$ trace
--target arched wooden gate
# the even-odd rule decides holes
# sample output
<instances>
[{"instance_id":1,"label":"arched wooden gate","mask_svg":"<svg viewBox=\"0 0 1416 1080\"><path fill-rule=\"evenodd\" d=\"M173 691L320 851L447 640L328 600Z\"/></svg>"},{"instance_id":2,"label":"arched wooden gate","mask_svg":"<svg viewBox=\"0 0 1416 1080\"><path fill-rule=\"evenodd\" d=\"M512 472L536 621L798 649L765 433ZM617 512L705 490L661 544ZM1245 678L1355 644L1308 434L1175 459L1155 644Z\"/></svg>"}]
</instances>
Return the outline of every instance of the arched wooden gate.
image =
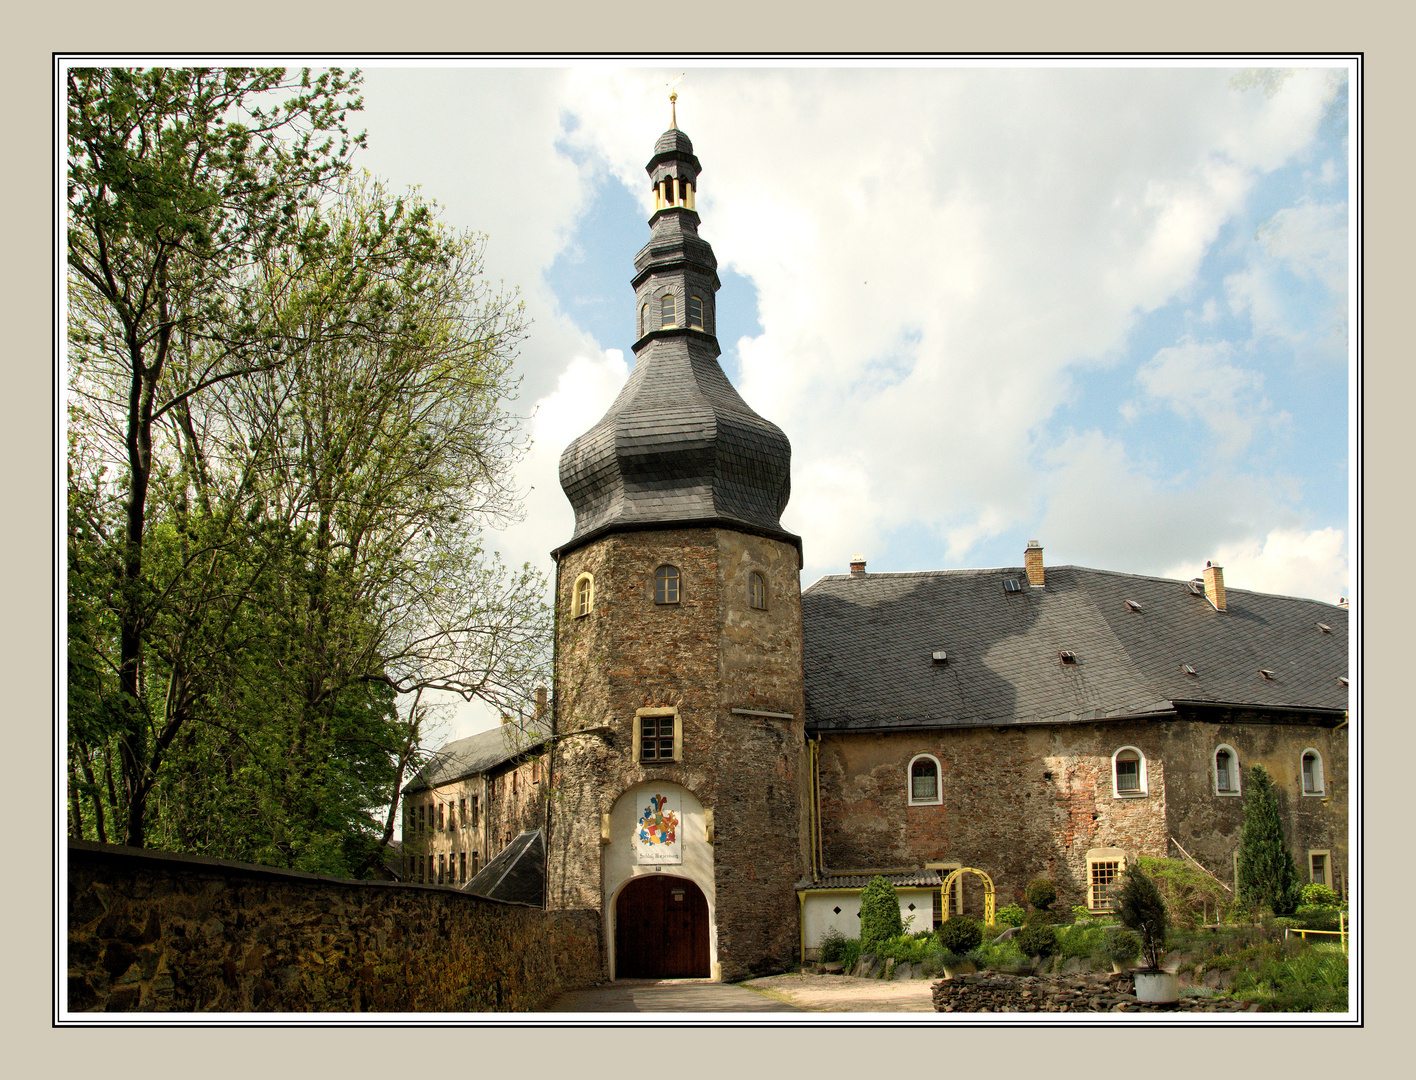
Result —
<instances>
[{"instance_id":1,"label":"arched wooden gate","mask_svg":"<svg viewBox=\"0 0 1416 1080\"><path fill-rule=\"evenodd\" d=\"M942 921L947 921L949 917L949 904L947 899L951 888L959 875L966 873L976 874L983 880L985 892L984 924L993 924L995 916L995 889L990 877L983 871L970 867L962 867L951 872L945 880L941 888Z\"/></svg>"}]
</instances>

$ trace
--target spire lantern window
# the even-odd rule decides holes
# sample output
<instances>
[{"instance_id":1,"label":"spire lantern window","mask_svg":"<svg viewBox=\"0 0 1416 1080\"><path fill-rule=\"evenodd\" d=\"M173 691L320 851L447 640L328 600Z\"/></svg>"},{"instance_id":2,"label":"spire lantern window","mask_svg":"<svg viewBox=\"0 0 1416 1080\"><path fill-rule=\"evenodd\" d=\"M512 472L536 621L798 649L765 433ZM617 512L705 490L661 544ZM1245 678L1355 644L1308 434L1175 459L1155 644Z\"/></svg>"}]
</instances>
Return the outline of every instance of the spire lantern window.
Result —
<instances>
[{"instance_id":1,"label":"spire lantern window","mask_svg":"<svg viewBox=\"0 0 1416 1080\"><path fill-rule=\"evenodd\" d=\"M676 326L676 313L675 298L673 293L665 293L661 299L661 328L671 328Z\"/></svg>"},{"instance_id":2,"label":"spire lantern window","mask_svg":"<svg viewBox=\"0 0 1416 1080\"><path fill-rule=\"evenodd\" d=\"M690 296L688 303L688 324L691 328L704 329L704 323L703 300L697 296Z\"/></svg>"}]
</instances>

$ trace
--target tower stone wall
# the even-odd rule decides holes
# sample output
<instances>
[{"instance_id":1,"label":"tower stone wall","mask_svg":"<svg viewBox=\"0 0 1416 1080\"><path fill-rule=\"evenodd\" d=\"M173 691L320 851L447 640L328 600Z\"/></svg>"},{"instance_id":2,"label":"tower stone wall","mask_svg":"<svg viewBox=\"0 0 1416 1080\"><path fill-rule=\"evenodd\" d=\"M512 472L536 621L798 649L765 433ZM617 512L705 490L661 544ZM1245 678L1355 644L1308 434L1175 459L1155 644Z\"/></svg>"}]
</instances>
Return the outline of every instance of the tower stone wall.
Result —
<instances>
[{"instance_id":1,"label":"tower stone wall","mask_svg":"<svg viewBox=\"0 0 1416 1080\"><path fill-rule=\"evenodd\" d=\"M557 727L548 864L548 902L555 908L605 907L607 934L612 932L612 898L606 895L601 819L625 790L650 780L682 785L712 813L716 963L723 979L783 969L795 961L798 943L795 886L807 864L808 771L805 762L798 553L794 545L721 527L616 532L568 553L558 566ZM641 763L633 732L639 709L677 708L682 727L681 761ZM678 568L682 594L677 604L655 604L654 573L663 564ZM594 603L591 613L576 618L572 610L575 581L585 572L594 575ZM749 575L761 573L768 591L764 611L749 606ZM611 834L607 844L629 844L632 837Z\"/></svg>"}]
</instances>

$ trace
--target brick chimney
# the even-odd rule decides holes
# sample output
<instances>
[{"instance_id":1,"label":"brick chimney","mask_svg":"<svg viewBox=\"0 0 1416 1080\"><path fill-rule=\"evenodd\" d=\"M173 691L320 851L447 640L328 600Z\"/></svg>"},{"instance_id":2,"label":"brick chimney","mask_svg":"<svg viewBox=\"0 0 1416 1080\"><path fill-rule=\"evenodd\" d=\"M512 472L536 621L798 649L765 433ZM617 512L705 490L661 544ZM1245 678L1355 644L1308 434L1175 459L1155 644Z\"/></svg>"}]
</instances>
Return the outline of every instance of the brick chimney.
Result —
<instances>
[{"instance_id":1,"label":"brick chimney","mask_svg":"<svg viewBox=\"0 0 1416 1080\"><path fill-rule=\"evenodd\" d=\"M535 689L535 714L538 718L547 711L547 690L545 686L537 686Z\"/></svg>"},{"instance_id":2,"label":"brick chimney","mask_svg":"<svg viewBox=\"0 0 1416 1080\"><path fill-rule=\"evenodd\" d=\"M866 572L866 560L864 554L856 554L852 556L850 564L850 572L852 576L865 576Z\"/></svg>"},{"instance_id":3,"label":"brick chimney","mask_svg":"<svg viewBox=\"0 0 1416 1080\"><path fill-rule=\"evenodd\" d=\"M1044 586L1044 572L1043 549L1037 540L1030 540L1025 550L1025 569L1029 582L1032 587L1040 588Z\"/></svg>"},{"instance_id":4,"label":"brick chimney","mask_svg":"<svg viewBox=\"0 0 1416 1080\"><path fill-rule=\"evenodd\" d=\"M1205 593L1207 599L1217 611L1226 611L1226 598L1222 567L1216 566L1207 561L1203 576Z\"/></svg>"}]
</instances>

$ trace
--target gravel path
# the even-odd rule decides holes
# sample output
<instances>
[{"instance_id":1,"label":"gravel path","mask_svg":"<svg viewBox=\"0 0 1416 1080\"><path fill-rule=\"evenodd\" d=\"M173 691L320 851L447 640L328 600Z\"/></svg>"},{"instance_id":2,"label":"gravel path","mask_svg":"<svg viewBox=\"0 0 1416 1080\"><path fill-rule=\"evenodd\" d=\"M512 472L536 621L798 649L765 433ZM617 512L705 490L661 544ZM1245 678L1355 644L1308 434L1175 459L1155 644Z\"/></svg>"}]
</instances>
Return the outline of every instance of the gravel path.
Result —
<instances>
[{"instance_id":1,"label":"gravel path","mask_svg":"<svg viewBox=\"0 0 1416 1080\"><path fill-rule=\"evenodd\" d=\"M808 1011L843 1012L934 1012L931 990L934 980L928 979L889 981L841 975L786 974L750 980L740 985Z\"/></svg>"}]
</instances>

